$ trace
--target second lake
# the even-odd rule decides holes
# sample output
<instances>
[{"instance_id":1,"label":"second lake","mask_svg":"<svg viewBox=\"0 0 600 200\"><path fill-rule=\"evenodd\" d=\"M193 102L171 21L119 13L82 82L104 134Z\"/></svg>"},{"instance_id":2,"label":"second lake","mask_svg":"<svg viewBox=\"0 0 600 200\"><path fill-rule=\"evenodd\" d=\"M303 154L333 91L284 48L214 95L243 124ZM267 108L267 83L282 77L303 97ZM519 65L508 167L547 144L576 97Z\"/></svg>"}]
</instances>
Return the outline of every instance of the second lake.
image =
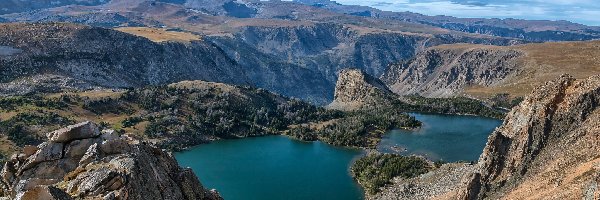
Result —
<instances>
[{"instance_id":1,"label":"second lake","mask_svg":"<svg viewBox=\"0 0 600 200\"><path fill-rule=\"evenodd\" d=\"M394 130L385 135L378 147L378 151L390 153L398 153L402 155L419 155L424 156L434 161L442 160L446 162L465 161L477 161L487 141L488 136L503 122L500 120L489 118L473 116L445 115L435 114L414 114L410 114L423 123L421 128L413 130Z\"/></svg>"}]
</instances>

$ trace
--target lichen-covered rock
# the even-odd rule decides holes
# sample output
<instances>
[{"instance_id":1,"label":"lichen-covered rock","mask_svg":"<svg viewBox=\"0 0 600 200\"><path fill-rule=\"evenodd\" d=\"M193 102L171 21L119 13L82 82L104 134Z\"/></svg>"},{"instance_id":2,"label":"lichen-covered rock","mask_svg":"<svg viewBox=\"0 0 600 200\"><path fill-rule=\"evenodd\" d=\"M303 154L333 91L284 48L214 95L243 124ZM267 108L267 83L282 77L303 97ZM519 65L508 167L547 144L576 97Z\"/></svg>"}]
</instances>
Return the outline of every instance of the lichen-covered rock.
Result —
<instances>
[{"instance_id":1,"label":"lichen-covered rock","mask_svg":"<svg viewBox=\"0 0 600 200\"><path fill-rule=\"evenodd\" d=\"M53 186L43 185L38 185L40 186L36 186L31 189L26 191L26 192L20 194L15 198L18 200L70 200L72 199L68 194L61 190Z\"/></svg>"},{"instance_id":2,"label":"lichen-covered rock","mask_svg":"<svg viewBox=\"0 0 600 200\"><path fill-rule=\"evenodd\" d=\"M83 198L102 199L221 199L218 193L204 189L193 172L189 169L182 169L169 153L125 136L119 136L112 131L99 131L97 125L91 122L84 122L47 134L50 141L40 144L31 155L21 154L13 156L5 165L1 174L2 195L12 198L21 199L78 199Z\"/></svg>"},{"instance_id":3,"label":"lichen-covered rock","mask_svg":"<svg viewBox=\"0 0 600 200\"><path fill-rule=\"evenodd\" d=\"M38 149L35 153L28 157L26 162L24 165L23 169L28 169L38 164L39 163L47 161L57 160L62 158L63 144L61 143L50 142L46 142L38 146Z\"/></svg>"},{"instance_id":4,"label":"lichen-covered rock","mask_svg":"<svg viewBox=\"0 0 600 200\"><path fill-rule=\"evenodd\" d=\"M100 131L98 129L97 125L91 122L87 121L88 122L84 122L77 124L68 126L64 128L51 132L47 134L48 140L52 142L63 143L75 140L82 139L92 138L96 137L100 135Z\"/></svg>"}]
</instances>

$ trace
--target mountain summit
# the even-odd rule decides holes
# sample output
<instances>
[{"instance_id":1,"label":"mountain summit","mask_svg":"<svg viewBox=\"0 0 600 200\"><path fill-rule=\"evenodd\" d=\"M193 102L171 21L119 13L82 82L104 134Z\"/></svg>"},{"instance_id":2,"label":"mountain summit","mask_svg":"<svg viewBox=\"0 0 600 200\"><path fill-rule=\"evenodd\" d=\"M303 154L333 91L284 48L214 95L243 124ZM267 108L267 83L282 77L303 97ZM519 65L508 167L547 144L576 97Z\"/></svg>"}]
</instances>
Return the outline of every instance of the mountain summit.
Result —
<instances>
[{"instance_id":1,"label":"mountain summit","mask_svg":"<svg viewBox=\"0 0 600 200\"><path fill-rule=\"evenodd\" d=\"M327 107L340 110L359 110L377 106L381 104L389 104L389 99L394 98L394 95L382 81L370 75L359 69L345 69L340 71L338 80L335 89L334 101Z\"/></svg>"}]
</instances>

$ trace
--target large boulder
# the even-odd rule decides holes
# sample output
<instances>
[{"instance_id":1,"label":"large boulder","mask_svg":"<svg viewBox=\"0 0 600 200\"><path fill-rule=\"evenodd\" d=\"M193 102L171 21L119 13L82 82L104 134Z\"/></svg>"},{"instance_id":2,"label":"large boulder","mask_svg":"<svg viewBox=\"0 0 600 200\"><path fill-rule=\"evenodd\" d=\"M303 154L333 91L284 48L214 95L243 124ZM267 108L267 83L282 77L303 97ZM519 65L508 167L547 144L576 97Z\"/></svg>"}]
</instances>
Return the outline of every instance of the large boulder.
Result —
<instances>
[{"instance_id":1,"label":"large boulder","mask_svg":"<svg viewBox=\"0 0 600 200\"><path fill-rule=\"evenodd\" d=\"M74 140L90 138L96 137L100 135L100 132L97 125L89 121L88 121L73 125L51 132L47 134L48 140L52 142L56 142L60 143L67 142Z\"/></svg>"},{"instance_id":2,"label":"large boulder","mask_svg":"<svg viewBox=\"0 0 600 200\"><path fill-rule=\"evenodd\" d=\"M51 186L44 185L40 185L33 188L19 195L16 199L23 200L70 200L72 199L68 194L61 190L55 187Z\"/></svg>"},{"instance_id":3,"label":"large boulder","mask_svg":"<svg viewBox=\"0 0 600 200\"><path fill-rule=\"evenodd\" d=\"M182 169L169 153L126 136L120 136L113 131L99 131L97 125L91 122L85 122L58 130L48 134L49 141L41 144L36 147L27 147L26 152L12 157L5 165L0 175L1 194L10 198L21 199L73 199L142 199L146 200L159 199L221 199L217 192L204 189L193 172L188 169Z\"/></svg>"},{"instance_id":4,"label":"large boulder","mask_svg":"<svg viewBox=\"0 0 600 200\"><path fill-rule=\"evenodd\" d=\"M25 170L31 168L39 163L48 161L57 160L61 159L63 155L62 156L63 150L63 144L61 143L50 142L47 142L40 144L37 151L27 158L27 161L22 169Z\"/></svg>"}]
</instances>

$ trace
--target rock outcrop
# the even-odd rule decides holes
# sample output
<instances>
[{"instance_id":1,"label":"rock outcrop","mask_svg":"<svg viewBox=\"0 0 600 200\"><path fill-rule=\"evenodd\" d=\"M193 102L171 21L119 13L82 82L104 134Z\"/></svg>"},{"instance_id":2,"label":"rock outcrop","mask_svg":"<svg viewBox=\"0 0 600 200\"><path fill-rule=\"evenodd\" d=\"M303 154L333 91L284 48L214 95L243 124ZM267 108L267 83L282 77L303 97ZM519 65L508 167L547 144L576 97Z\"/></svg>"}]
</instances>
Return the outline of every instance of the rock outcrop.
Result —
<instances>
[{"instance_id":1,"label":"rock outcrop","mask_svg":"<svg viewBox=\"0 0 600 200\"><path fill-rule=\"evenodd\" d=\"M381 188L382 191L374 195L367 194L366 199L373 200L394 200L398 199L423 200L438 198L445 196L449 196L456 195L456 191L460 190L464 179L473 173L476 165L465 163L450 163L441 166L441 167L433 171L411 179L403 179L399 177L394 178L391 185Z\"/></svg>"},{"instance_id":2,"label":"rock outcrop","mask_svg":"<svg viewBox=\"0 0 600 200\"><path fill-rule=\"evenodd\" d=\"M474 175L463 194L463 199L521 199L525 198L542 199L600 199L600 191L597 186L600 182L600 74L584 80L577 80L565 75L558 79L538 88L517 107L512 110L505 120L502 126L492 134L479 160L479 172Z\"/></svg>"},{"instance_id":3,"label":"rock outcrop","mask_svg":"<svg viewBox=\"0 0 600 200\"><path fill-rule=\"evenodd\" d=\"M419 53L413 58L397 64L390 65L386 72L381 78L390 88L394 92L402 95L417 94L427 97L449 97L457 95L465 95L483 99L505 93L513 97L525 97L536 87L542 85L559 77L563 74L569 74L578 79L585 79L600 72L600 61L596 58L600 56L600 41L582 42L539 43L509 46L499 46L468 44L457 44L436 46Z\"/></svg>"},{"instance_id":4,"label":"rock outcrop","mask_svg":"<svg viewBox=\"0 0 600 200\"><path fill-rule=\"evenodd\" d=\"M184 169L178 166L177 162L169 153L125 136L120 136L112 130L100 131L97 125L91 122L83 122L47 134L49 140L37 146L28 146L23 153L15 155L6 163L1 173L2 195L17 199L183 199L221 199L217 192L205 190L191 169Z\"/></svg>"},{"instance_id":5,"label":"rock outcrop","mask_svg":"<svg viewBox=\"0 0 600 200\"><path fill-rule=\"evenodd\" d=\"M462 92L465 87L474 86L490 86L502 84L505 79L515 74L519 69L519 62L518 58L522 56L522 52L513 49L489 46L474 46L468 45L464 47L460 45L452 45L444 47L434 47L420 53L410 60L402 63L391 65L387 72L381 77L390 87L390 89L396 93L405 95L418 94L427 97L452 97Z\"/></svg>"},{"instance_id":6,"label":"rock outcrop","mask_svg":"<svg viewBox=\"0 0 600 200\"><path fill-rule=\"evenodd\" d=\"M371 76L363 71L358 69L345 69L340 71L335 91L334 100L327 108L350 111L366 109L375 107L379 105L389 105L389 103L396 96L387 87L383 82L376 78Z\"/></svg>"},{"instance_id":7,"label":"rock outcrop","mask_svg":"<svg viewBox=\"0 0 600 200\"><path fill-rule=\"evenodd\" d=\"M499 118L505 115L502 113L484 104L477 100L465 98L427 98L416 96L404 96L393 93L381 80L374 77L359 69L346 69L340 71L338 81L336 85L334 101L326 108L347 111L373 111L378 110L382 111L391 109L398 110L405 112L421 112L451 114L465 114Z\"/></svg>"},{"instance_id":8,"label":"rock outcrop","mask_svg":"<svg viewBox=\"0 0 600 200\"><path fill-rule=\"evenodd\" d=\"M457 168L454 164L447 164L437 170L413 179L397 181L392 185L383 188L383 192L369 198L378 199L446 199L451 200L462 199L466 200L483 199L580 199L591 200L600 199L600 105L600 74L584 80L577 80L565 74L557 79L537 88L507 115L503 124L492 133L478 163L474 166L465 165Z\"/></svg>"}]
</instances>

